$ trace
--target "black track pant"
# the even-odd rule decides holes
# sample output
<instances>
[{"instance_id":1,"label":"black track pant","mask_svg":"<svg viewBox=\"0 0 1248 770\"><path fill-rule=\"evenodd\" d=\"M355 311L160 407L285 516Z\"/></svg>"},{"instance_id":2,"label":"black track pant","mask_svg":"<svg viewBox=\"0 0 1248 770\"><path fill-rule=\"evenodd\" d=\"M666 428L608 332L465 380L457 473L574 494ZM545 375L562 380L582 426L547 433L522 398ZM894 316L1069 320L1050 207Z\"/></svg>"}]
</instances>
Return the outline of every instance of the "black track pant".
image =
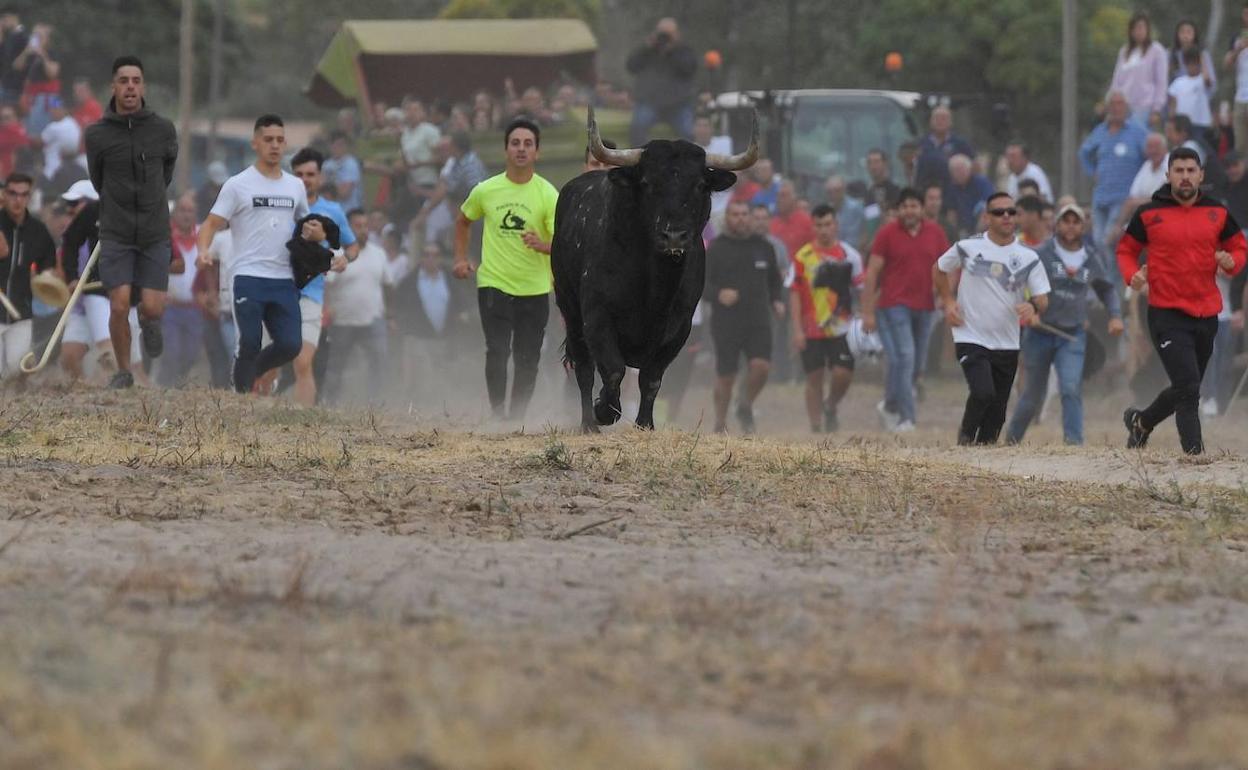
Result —
<instances>
[{"instance_id":1,"label":"black track pant","mask_svg":"<svg viewBox=\"0 0 1248 770\"><path fill-rule=\"evenodd\" d=\"M1199 417L1200 387L1207 364L1212 354L1218 329L1217 316L1201 318L1194 317L1175 309L1148 307L1148 325L1152 341L1171 383L1141 414L1142 425L1149 431L1173 413L1183 451L1188 454L1199 454L1203 452L1202 432Z\"/></svg>"},{"instance_id":2,"label":"black track pant","mask_svg":"<svg viewBox=\"0 0 1248 770\"><path fill-rule=\"evenodd\" d=\"M511 401L510 419L522 419L534 391L544 334L549 316L549 298L547 294L519 297L510 295L493 288L483 287L478 290L479 311L486 344L485 374L489 401L495 416L503 416L506 393L508 359L514 356L514 376Z\"/></svg>"},{"instance_id":3,"label":"black track pant","mask_svg":"<svg viewBox=\"0 0 1248 770\"><path fill-rule=\"evenodd\" d=\"M972 343L956 343L955 352L969 387L969 393L957 441L961 445L974 444L989 445L995 443L1005 422L1008 402L1017 369L1019 352L1015 350L992 350Z\"/></svg>"}]
</instances>

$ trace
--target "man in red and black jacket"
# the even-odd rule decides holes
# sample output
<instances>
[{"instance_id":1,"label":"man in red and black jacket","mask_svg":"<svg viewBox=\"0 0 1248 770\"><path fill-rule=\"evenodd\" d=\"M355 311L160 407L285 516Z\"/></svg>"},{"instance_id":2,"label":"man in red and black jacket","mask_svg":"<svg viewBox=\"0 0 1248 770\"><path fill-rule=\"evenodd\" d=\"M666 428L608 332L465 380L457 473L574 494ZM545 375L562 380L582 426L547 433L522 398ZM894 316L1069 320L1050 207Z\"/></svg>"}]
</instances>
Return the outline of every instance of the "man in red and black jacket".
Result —
<instances>
[{"instance_id":1,"label":"man in red and black jacket","mask_svg":"<svg viewBox=\"0 0 1248 770\"><path fill-rule=\"evenodd\" d=\"M1204 174L1197 152L1188 148L1175 148L1168 158L1168 181L1134 214L1116 249L1120 270L1133 290L1147 294L1149 333L1171 383L1146 409L1128 408L1124 414L1129 448L1144 447L1153 428L1174 413L1183 452L1192 455L1203 453L1199 408L1200 383L1213 350L1222 300L1215 278L1219 272L1230 277L1243 268L1248 251L1248 243L1234 219L1223 204L1200 194ZM1143 249L1148 249L1147 265L1138 264Z\"/></svg>"}]
</instances>

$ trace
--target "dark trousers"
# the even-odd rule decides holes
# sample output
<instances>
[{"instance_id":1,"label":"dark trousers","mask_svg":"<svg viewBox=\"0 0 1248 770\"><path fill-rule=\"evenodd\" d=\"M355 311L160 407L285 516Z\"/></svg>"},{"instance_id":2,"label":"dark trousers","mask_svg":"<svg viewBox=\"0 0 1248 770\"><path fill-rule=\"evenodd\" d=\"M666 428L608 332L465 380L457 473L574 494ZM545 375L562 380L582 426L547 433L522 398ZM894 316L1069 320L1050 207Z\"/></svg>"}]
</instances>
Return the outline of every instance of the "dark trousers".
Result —
<instances>
[{"instance_id":1,"label":"dark trousers","mask_svg":"<svg viewBox=\"0 0 1248 770\"><path fill-rule=\"evenodd\" d=\"M380 316L372 324L360 326L332 325L329 330L329 337L332 341L332 349L326 369L324 394L326 402L337 403L342 400L342 384L353 350L358 348L364 353L367 378L367 395L369 403L375 404L380 401L382 381L388 346L386 319Z\"/></svg>"},{"instance_id":2,"label":"dark trousers","mask_svg":"<svg viewBox=\"0 0 1248 770\"><path fill-rule=\"evenodd\" d=\"M961 445L973 444L988 445L995 444L1005 421L1009 397L1016 373L1019 354L1017 350L991 350L979 345L968 343L955 343L955 352L969 387L969 393L957 441Z\"/></svg>"},{"instance_id":3,"label":"dark trousers","mask_svg":"<svg viewBox=\"0 0 1248 770\"><path fill-rule=\"evenodd\" d=\"M1160 393L1140 414L1144 429L1150 430L1173 414L1176 422L1183 451L1188 454L1199 454L1204 451L1199 415L1200 385L1214 348L1218 327L1217 316L1202 318L1194 317L1175 309L1148 307L1148 325L1152 341L1171 384Z\"/></svg>"},{"instance_id":4,"label":"dark trousers","mask_svg":"<svg viewBox=\"0 0 1248 770\"><path fill-rule=\"evenodd\" d=\"M234 313L238 338L233 383L237 392L244 393L250 392L258 375L280 366L294 359L301 350L301 314L299 306L299 290L293 280L262 278L241 275L234 278ZM262 332L266 327L272 340L270 345L261 350Z\"/></svg>"},{"instance_id":5,"label":"dark trousers","mask_svg":"<svg viewBox=\"0 0 1248 770\"><path fill-rule=\"evenodd\" d=\"M506 396L508 358L514 358L514 374L509 418L514 419L522 418L534 391L544 334L549 316L549 294L520 297L513 296L493 288L483 287L478 289L479 309L486 347L485 375L490 406L496 416L503 416Z\"/></svg>"}]
</instances>

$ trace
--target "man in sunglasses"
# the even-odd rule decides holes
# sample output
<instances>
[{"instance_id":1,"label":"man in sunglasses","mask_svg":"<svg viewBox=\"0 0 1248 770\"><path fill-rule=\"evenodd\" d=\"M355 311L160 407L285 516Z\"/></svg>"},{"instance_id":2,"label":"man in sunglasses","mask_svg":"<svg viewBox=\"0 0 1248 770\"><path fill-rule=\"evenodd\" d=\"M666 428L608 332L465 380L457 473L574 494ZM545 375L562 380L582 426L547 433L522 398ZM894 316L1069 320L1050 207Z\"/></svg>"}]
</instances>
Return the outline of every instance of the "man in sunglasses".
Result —
<instances>
[{"instance_id":1,"label":"man in sunglasses","mask_svg":"<svg viewBox=\"0 0 1248 770\"><path fill-rule=\"evenodd\" d=\"M1216 277L1231 277L1244 268L1248 243L1232 215L1221 202L1205 197L1199 189L1205 177L1199 154L1193 149L1179 146L1169 153L1167 183L1154 193L1151 201L1136 210L1116 248L1119 268L1133 290L1147 295L1149 333L1171 384L1143 411L1130 407L1124 413L1128 448L1143 448L1155 426L1174 414L1182 451L1192 456L1204 452L1199 410L1201 380L1213 351L1222 299ZM1143 249L1148 248L1147 264L1141 266L1139 260Z\"/></svg>"},{"instance_id":2,"label":"man in sunglasses","mask_svg":"<svg viewBox=\"0 0 1248 770\"><path fill-rule=\"evenodd\" d=\"M1018 365L1021 325L1034 325L1047 307L1050 283L1036 253L1019 243L1015 235L1017 210L1011 195L997 191L986 198L989 226L985 233L958 241L936 261L932 277L944 310L946 322L952 328L956 354L970 389L958 436L958 445L994 445L1005 421L1008 401ZM949 275L960 270L962 274L955 297Z\"/></svg>"}]
</instances>

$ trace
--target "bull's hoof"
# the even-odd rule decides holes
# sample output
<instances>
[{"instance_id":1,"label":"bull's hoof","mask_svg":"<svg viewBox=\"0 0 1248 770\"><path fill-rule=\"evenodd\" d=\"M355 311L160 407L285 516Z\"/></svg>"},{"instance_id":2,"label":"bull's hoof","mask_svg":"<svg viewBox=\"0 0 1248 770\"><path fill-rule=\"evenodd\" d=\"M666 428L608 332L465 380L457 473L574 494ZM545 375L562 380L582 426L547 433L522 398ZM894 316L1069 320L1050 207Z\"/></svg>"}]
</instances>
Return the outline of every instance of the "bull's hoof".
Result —
<instances>
[{"instance_id":1,"label":"bull's hoof","mask_svg":"<svg viewBox=\"0 0 1248 770\"><path fill-rule=\"evenodd\" d=\"M581 429L582 434L597 434L601 432L599 427L597 424L588 422L582 422Z\"/></svg>"},{"instance_id":2,"label":"bull's hoof","mask_svg":"<svg viewBox=\"0 0 1248 770\"><path fill-rule=\"evenodd\" d=\"M600 399L594 403L594 412L598 425L611 425L616 423L620 419L622 412L618 403L614 404L609 403Z\"/></svg>"},{"instance_id":3,"label":"bull's hoof","mask_svg":"<svg viewBox=\"0 0 1248 770\"><path fill-rule=\"evenodd\" d=\"M649 420L645 421L639 419L635 424L637 429L651 431L655 430L655 425L653 420Z\"/></svg>"}]
</instances>

